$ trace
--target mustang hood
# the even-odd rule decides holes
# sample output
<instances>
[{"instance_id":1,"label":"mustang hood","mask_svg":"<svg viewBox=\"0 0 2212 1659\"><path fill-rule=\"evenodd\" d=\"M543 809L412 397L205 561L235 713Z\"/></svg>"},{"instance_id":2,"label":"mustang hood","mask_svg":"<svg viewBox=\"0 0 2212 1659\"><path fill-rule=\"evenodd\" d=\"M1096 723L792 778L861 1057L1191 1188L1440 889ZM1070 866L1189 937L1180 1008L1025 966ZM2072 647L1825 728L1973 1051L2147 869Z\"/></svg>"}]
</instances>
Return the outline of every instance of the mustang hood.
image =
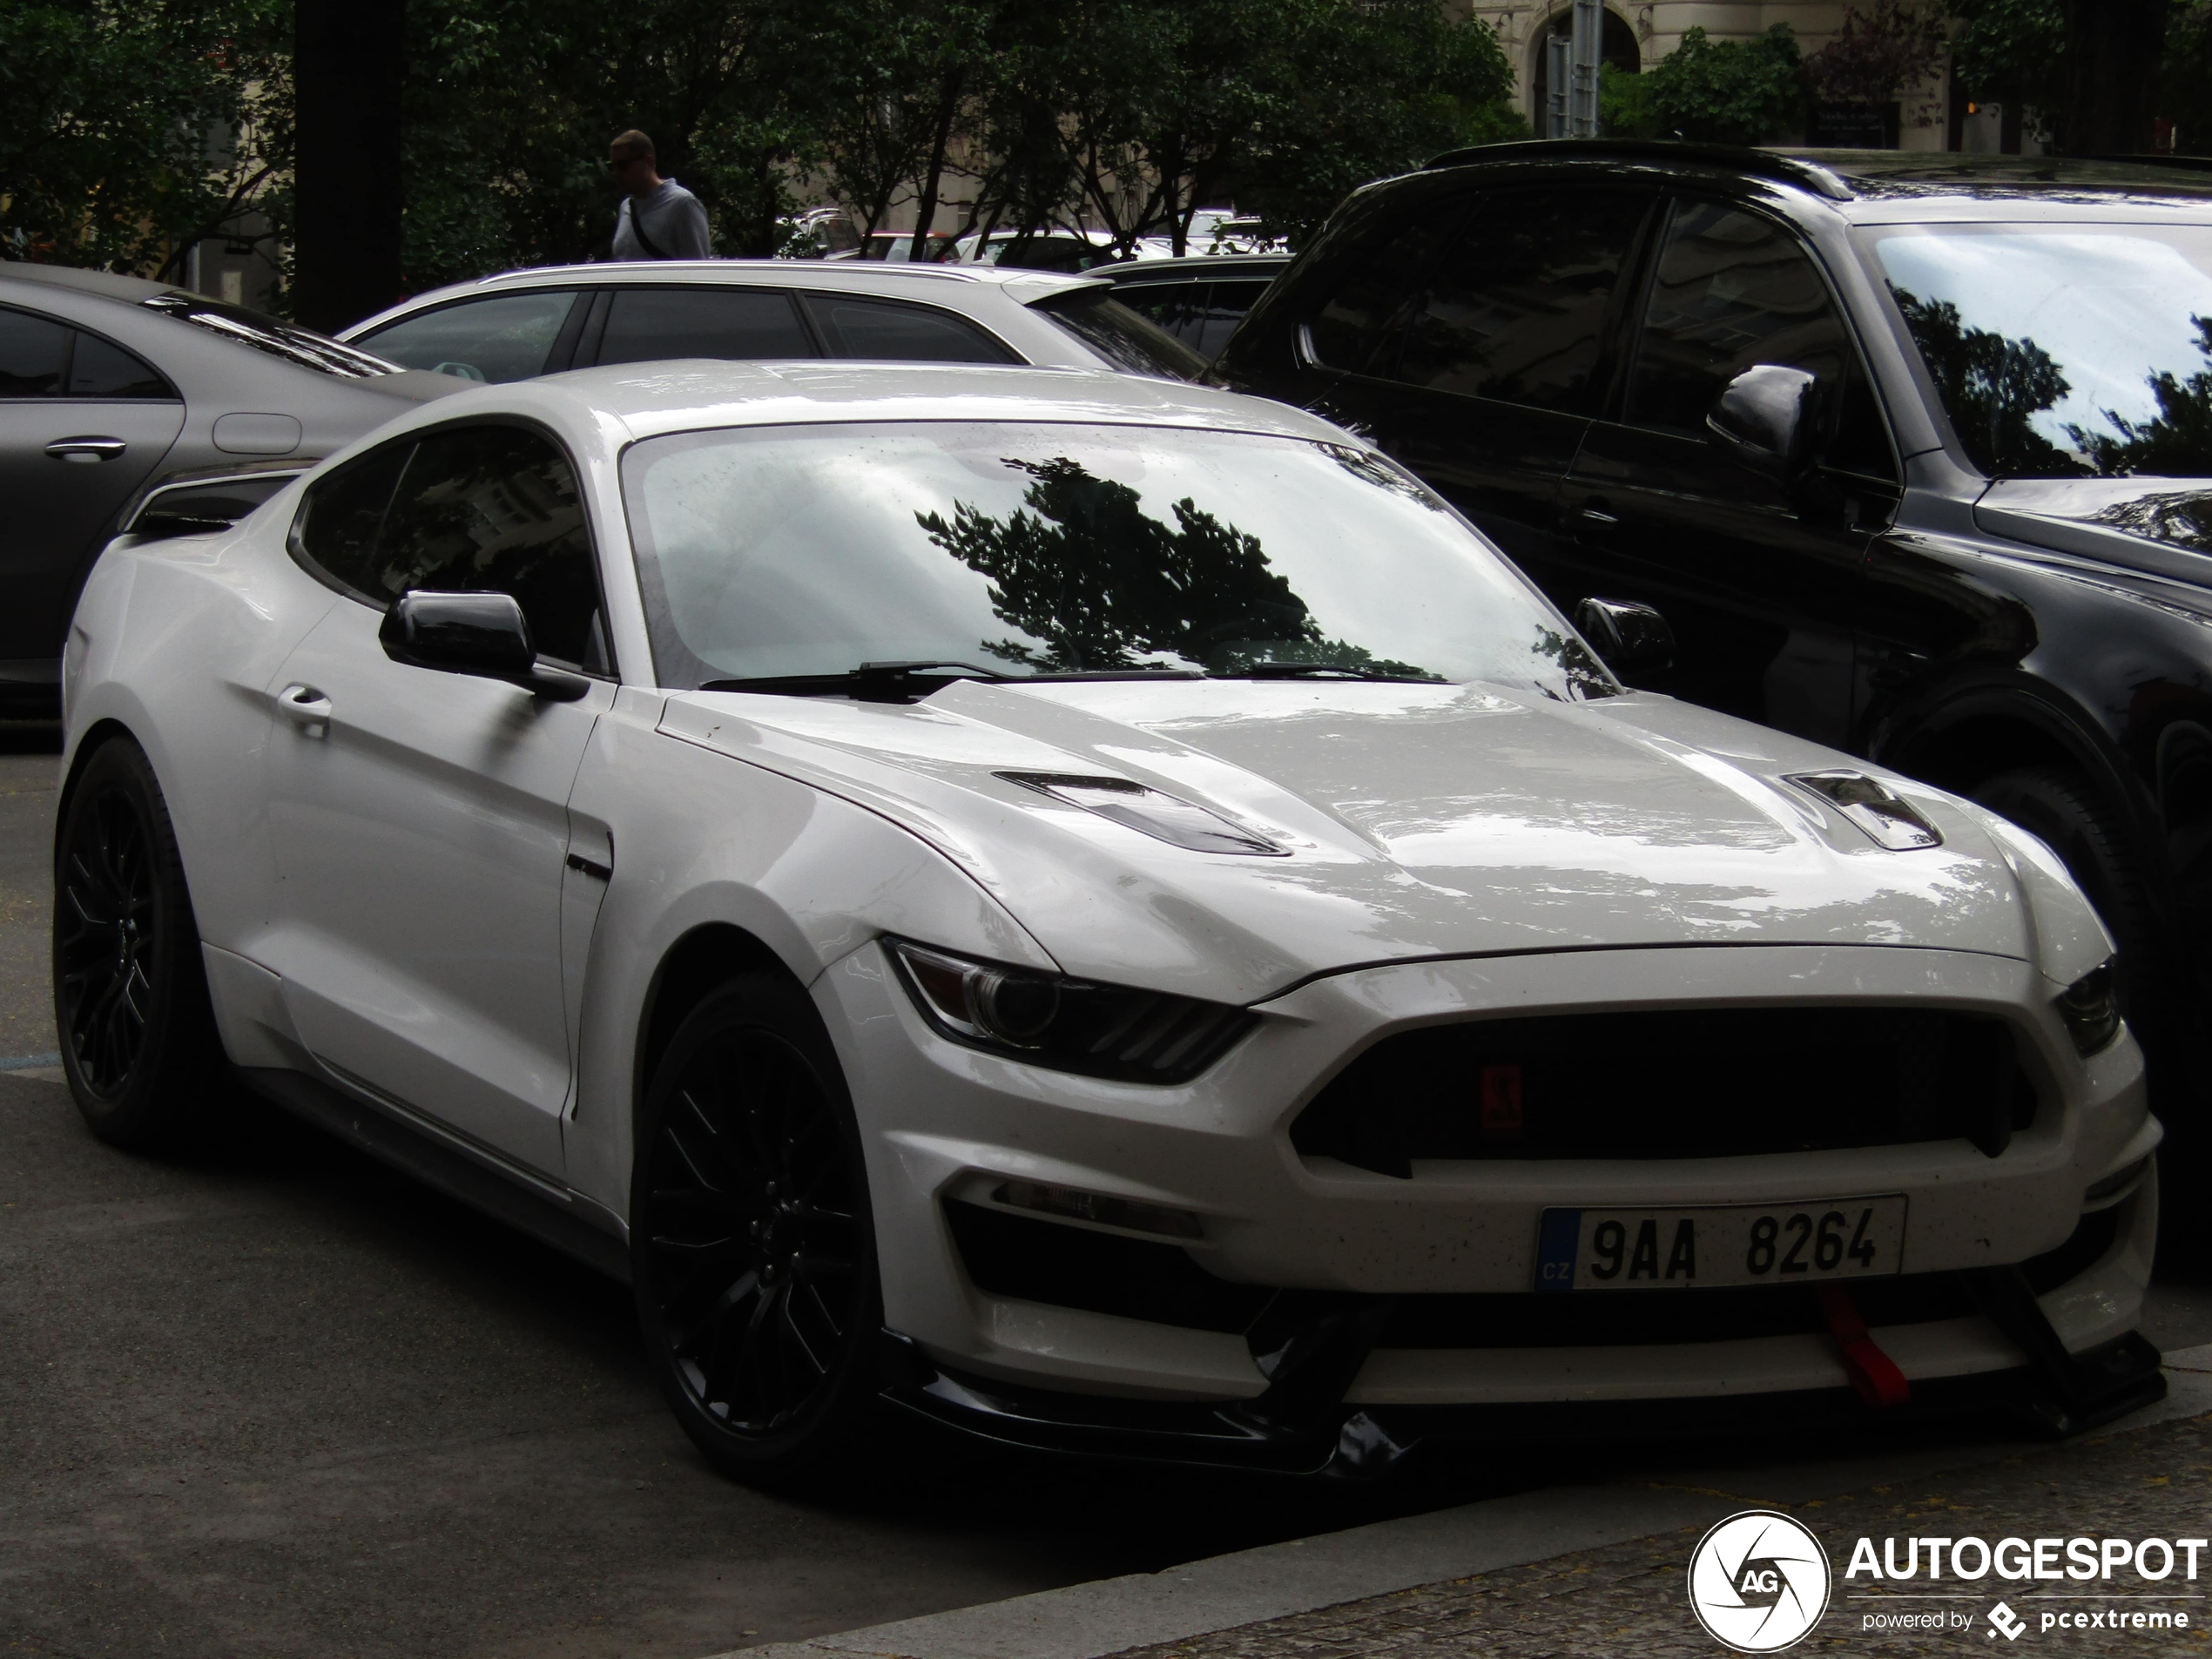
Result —
<instances>
[{"instance_id":1,"label":"mustang hood","mask_svg":"<svg viewBox=\"0 0 2212 1659\"><path fill-rule=\"evenodd\" d=\"M811 782L894 818L942 850L998 898L1068 972L1238 1002L1260 1000L1312 974L1361 964L1426 957L1628 947L1846 943L1959 949L2093 967L2109 946L2046 851L1939 792L1894 779L1944 835L1940 847L1892 853L1782 775L1860 762L1670 699L1634 695L1572 705L1480 686L1332 682L1182 682L1017 686L961 681L912 707L706 692L672 697L661 720L664 733ZM1277 857L1191 852L1002 779L1005 772L1126 778L1204 806L1285 849ZM2040 921L2025 887L2049 893Z\"/></svg>"}]
</instances>

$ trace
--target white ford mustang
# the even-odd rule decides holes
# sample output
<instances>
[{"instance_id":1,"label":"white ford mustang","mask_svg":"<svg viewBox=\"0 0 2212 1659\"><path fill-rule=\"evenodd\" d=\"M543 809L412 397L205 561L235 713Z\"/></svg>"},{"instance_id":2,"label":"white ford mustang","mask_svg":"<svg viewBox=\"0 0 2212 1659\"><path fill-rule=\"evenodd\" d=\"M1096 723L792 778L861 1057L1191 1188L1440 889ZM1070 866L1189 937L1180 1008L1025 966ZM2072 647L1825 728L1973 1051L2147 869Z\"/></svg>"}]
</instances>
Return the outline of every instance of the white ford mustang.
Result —
<instances>
[{"instance_id":1,"label":"white ford mustang","mask_svg":"<svg viewBox=\"0 0 2212 1659\"><path fill-rule=\"evenodd\" d=\"M2043 846L1969 804L1805 743L1619 685L1579 633L1426 489L1336 428L1290 408L1162 381L1037 369L671 363L587 371L442 399L334 459L228 532L111 548L88 584L68 646L55 974L69 1080L93 1128L121 1144L184 1133L226 1060L262 1092L630 1279L655 1369L689 1433L723 1467L759 1479L813 1478L887 1401L1006 1440L1108 1453L1372 1471L1424 1438L1863 1417L2000 1401L2078 1426L2156 1393L2155 1355L2134 1332L2155 1231L2155 1123L2093 913ZM1585 630L1618 659L1655 619L1600 606Z\"/></svg>"}]
</instances>

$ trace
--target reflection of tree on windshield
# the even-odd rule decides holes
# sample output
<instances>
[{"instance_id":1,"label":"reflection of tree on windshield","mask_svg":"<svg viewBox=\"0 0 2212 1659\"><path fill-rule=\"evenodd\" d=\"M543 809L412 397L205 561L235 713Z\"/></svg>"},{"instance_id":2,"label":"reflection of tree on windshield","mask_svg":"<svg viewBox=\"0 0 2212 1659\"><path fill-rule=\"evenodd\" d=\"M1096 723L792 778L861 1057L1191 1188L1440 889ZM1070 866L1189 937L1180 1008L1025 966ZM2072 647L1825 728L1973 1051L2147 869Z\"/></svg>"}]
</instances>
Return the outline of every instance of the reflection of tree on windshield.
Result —
<instances>
[{"instance_id":1,"label":"reflection of tree on windshield","mask_svg":"<svg viewBox=\"0 0 2212 1659\"><path fill-rule=\"evenodd\" d=\"M916 515L930 540L989 580L995 615L1021 633L1048 643L1042 652L1013 639L988 644L991 653L1042 671L1124 670L1168 655L1228 672L1251 663L1287 661L1408 678L1434 678L1405 664L1379 662L1354 645L1325 639L1285 577L1271 570L1258 539L1183 499L1173 505L1174 526L1145 513L1136 489L1093 475L1074 459L1057 457L1039 462L1009 458L1003 463L1032 476L1021 508L1001 520L961 502L949 523L936 511Z\"/></svg>"},{"instance_id":2,"label":"reflection of tree on windshield","mask_svg":"<svg viewBox=\"0 0 2212 1659\"><path fill-rule=\"evenodd\" d=\"M2032 416L2054 408L2072 388L2054 360L2031 339L2009 340L1993 332L1965 327L1957 307L1947 301L1924 301L1905 288L1893 288L1897 301L1971 458L1991 476L2067 476L2087 469L2033 428Z\"/></svg>"},{"instance_id":3,"label":"reflection of tree on windshield","mask_svg":"<svg viewBox=\"0 0 2212 1659\"><path fill-rule=\"evenodd\" d=\"M2088 455L2098 473L2107 475L2131 474L2193 477L2212 475L2212 370L2200 369L2182 382L2169 370L2161 370L2147 379L2160 411L2157 418L2138 423L2110 409L2101 412L2119 435L2115 437L2069 427L2069 437ZM2199 352L2212 361L2212 322L2193 315Z\"/></svg>"},{"instance_id":4,"label":"reflection of tree on windshield","mask_svg":"<svg viewBox=\"0 0 2212 1659\"><path fill-rule=\"evenodd\" d=\"M2141 422L2110 408L2101 412L2113 431L2101 433L2069 423L2064 432L2080 455L2069 454L2033 428L2032 417L2054 408L2073 388L2052 357L2030 338L2012 339L1964 325L1957 307L1946 301L1924 301L1905 289L1892 290L1971 458L1992 476L2043 477L2141 475L2193 477L2212 475L2212 368L2200 369L2183 381L2167 369L2146 376L2160 413ZM2193 316L2199 351L2212 361L2212 320Z\"/></svg>"}]
</instances>

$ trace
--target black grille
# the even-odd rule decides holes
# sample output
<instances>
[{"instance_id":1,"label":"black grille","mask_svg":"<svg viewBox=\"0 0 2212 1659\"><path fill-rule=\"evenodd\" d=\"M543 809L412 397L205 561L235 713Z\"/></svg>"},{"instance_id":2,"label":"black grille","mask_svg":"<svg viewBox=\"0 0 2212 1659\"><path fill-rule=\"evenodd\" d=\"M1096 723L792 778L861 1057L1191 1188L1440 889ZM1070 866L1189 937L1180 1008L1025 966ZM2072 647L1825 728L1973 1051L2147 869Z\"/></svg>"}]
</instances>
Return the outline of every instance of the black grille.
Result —
<instances>
[{"instance_id":1,"label":"black grille","mask_svg":"<svg viewBox=\"0 0 2212 1659\"><path fill-rule=\"evenodd\" d=\"M1966 1138L1993 1157L2033 1117L2035 1095L2019 1065L2008 1027L1994 1018L1917 1010L1816 1008L1620 1013L1462 1022L1409 1031L1385 1040L1359 1057L1298 1116L1290 1132L1297 1150L1405 1178L1413 1159L1703 1158Z\"/></svg>"}]
</instances>

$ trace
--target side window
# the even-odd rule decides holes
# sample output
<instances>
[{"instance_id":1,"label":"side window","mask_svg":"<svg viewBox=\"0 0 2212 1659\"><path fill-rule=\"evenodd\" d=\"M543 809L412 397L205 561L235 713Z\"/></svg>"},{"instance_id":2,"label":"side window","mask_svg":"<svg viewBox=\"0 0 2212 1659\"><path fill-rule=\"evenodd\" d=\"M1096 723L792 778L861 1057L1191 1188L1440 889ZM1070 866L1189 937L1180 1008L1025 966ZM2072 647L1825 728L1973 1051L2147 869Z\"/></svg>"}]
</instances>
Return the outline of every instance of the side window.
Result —
<instances>
[{"instance_id":1,"label":"side window","mask_svg":"<svg viewBox=\"0 0 2212 1659\"><path fill-rule=\"evenodd\" d=\"M596 361L602 365L681 358L733 360L811 358L817 355L789 294L773 290L699 287L662 288L625 287L615 288Z\"/></svg>"},{"instance_id":2,"label":"side window","mask_svg":"<svg viewBox=\"0 0 2212 1659\"><path fill-rule=\"evenodd\" d=\"M354 343L407 368L441 372L482 382L501 383L534 377L545 372L550 356L580 295L574 290L555 290L512 293L465 301L402 319Z\"/></svg>"},{"instance_id":3,"label":"side window","mask_svg":"<svg viewBox=\"0 0 2212 1659\"><path fill-rule=\"evenodd\" d=\"M1461 232L1438 266L1413 314L1399 360L1396 379L1438 389L1566 412L1583 412L1590 397L1608 307L1651 199L1635 192L1571 191L1502 193L1477 199Z\"/></svg>"},{"instance_id":4,"label":"side window","mask_svg":"<svg viewBox=\"0 0 2212 1659\"><path fill-rule=\"evenodd\" d=\"M173 399L178 395L159 373L134 354L99 337L78 330L75 337L67 382L68 395L105 399Z\"/></svg>"},{"instance_id":5,"label":"side window","mask_svg":"<svg viewBox=\"0 0 2212 1659\"><path fill-rule=\"evenodd\" d=\"M409 438L372 451L308 487L291 539L294 555L321 577L342 590L367 596L374 594L374 563L377 541L402 471L415 444Z\"/></svg>"},{"instance_id":6,"label":"side window","mask_svg":"<svg viewBox=\"0 0 2212 1659\"><path fill-rule=\"evenodd\" d=\"M518 600L542 654L604 672L607 661L590 540L576 475L560 448L543 435L516 427L486 426L433 432L420 439L400 481L361 591L380 605L410 590L506 592Z\"/></svg>"},{"instance_id":7,"label":"side window","mask_svg":"<svg viewBox=\"0 0 2212 1659\"><path fill-rule=\"evenodd\" d=\"M1778 225L1720 204L1685 202L1676 205L1647 300L1624 417L1629 424L1703 438L1707 414L1723 388L1738 374L1757 363L1796 367L1815 374L1824 388L1823 457L1830 465L1877 475L1894 475L1894 464L1879 411L1845 327L1810 255Z\"/></svg>"},{"instance_id":8,"label":"side window","mask_svg":"<svg viewBox=\"0 0 2212 1659\"><path fill-rule=\"evenodd\" d=\"M60 323L12 309L0 308L0 398L48 397L60 393L71 330Z\"/></svg>"},{"instance_id":9,"label":"side window","mask_svg":"<svg viewBox=\"0 0 2212 1659\"><path fill-rule=\"evenodd\" d=\"M819 292L808 296L809 307L835 350L850 358L951 363L1007 363L1020 361L996 341L963 320L934 307L873 301Z\"/></svg>"},{"instance_id":10,"label":"side window","mask_svg":"<svg viewBox=\"0 0 2212 1659\"><path fill-rule=\"evenodd\" d=\"M1217 280L1208 286L1202 307L1194 307L1195 336L1188 332L1183 337L1211 361L1218 356L1238 325L1269 285L1264 279L1239 280Z\"/></svg>"},{"instance_id":11,"label":"side window","mask_svg":"<svg viewBox=\"0 0 2212 1659\"><path fill-rule=\"evenodd\" d=\"M1379 372L1377 362L1393 325L1459 220L1460 206L1447 205L1400 227L1374 249L1343 279L1327 301L1306 320L1306 331L1316 358L1325 366L1352 372Z\"/></svg>"}]
</instances>

